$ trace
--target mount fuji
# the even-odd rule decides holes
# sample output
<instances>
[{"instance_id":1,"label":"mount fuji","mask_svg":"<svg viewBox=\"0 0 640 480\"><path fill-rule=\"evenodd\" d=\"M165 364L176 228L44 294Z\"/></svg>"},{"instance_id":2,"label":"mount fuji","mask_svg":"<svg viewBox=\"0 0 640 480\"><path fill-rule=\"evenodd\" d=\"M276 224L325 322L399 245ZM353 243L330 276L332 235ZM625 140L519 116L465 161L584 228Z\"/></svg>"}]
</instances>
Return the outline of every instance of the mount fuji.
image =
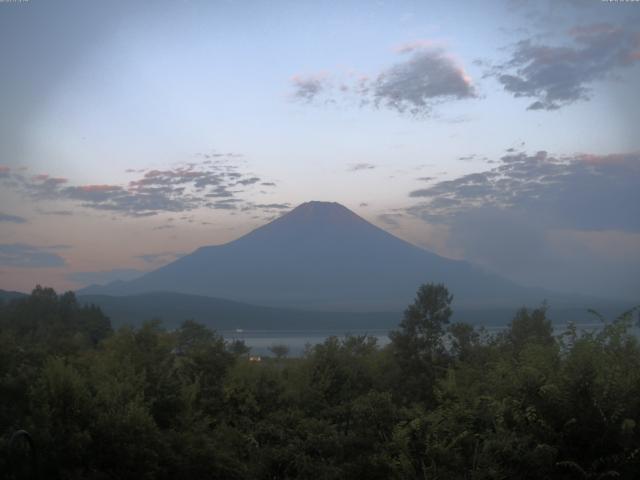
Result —
<instances>
[{"instance_id":1,"label":"mount fuji","mask_svg":"<svg viewBox=\"0 0 640 480\"><path fill-rule=\"evenodd\" d=\"M318 310L349 311L398 311L410 303L419 284L429 282L444 283L453 294L456 306L468 308L518 307L524 304L539 304L543 299L566 298L538 289L522 287L507 279L485 271L468 262L445 258L411 244L375 226L338 203L312 201L300 205L284 215L227 244L202 247L175 261L133 280L83 288L78 294L129 295L163 291L220 298L259 305Z\"/></svg>"}]
</instances>

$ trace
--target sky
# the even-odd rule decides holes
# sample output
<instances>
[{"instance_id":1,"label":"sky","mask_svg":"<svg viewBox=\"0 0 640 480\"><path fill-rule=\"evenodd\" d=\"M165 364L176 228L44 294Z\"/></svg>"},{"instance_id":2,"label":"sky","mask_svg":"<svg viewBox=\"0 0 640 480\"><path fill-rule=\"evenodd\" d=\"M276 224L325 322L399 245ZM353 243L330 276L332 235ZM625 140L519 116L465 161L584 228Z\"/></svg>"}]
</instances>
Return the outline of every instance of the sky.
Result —
<instances>
[{"instance_id":1,"label":"sky","mask_svg":"<svg viewBox=\"0 0 640 480\"><path fill-rule=\"evenodd\" d=\"M338 201L373 223L414 244L450 258L464 259L523 284L567 292L637 300L640 282L640 2L587 0L523 1L238 1L161 0L157 1L0 0L0 289L28 291L38 283L62 290L142 275L202 246L229 242L308 200Z\"/></svg>"}]
</instances>

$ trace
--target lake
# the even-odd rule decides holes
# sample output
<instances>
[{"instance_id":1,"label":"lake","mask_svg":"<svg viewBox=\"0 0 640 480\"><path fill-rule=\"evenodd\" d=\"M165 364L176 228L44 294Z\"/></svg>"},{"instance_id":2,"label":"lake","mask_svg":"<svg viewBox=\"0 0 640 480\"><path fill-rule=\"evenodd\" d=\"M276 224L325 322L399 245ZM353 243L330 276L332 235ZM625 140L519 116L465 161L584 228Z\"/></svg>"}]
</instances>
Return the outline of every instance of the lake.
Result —
<instances>
[{"instance_id":1,"label":"lake","mask_svg":"<svg viewBox=\"0 0 640 480\"><path fill-rule=\"evenodd\" d=\"M343 337L348 334L355 335L368 335L376 338L379 346L386 346L389 342L388 329L348 330L264 330L220 331L226 340L242 340L250 348L253 355L272 356L268 348L274 345L286 345L290 348L289 356L301 356L307 347L322 343L331 336ZM579 331L588 331L602 328L603 323L584 323L576 325ZM490 334L506 329L506 326L489 326L485 328ZM567 324L554 325L554 334L558 335L566 330Z\"/></svg>"}]
</instances>

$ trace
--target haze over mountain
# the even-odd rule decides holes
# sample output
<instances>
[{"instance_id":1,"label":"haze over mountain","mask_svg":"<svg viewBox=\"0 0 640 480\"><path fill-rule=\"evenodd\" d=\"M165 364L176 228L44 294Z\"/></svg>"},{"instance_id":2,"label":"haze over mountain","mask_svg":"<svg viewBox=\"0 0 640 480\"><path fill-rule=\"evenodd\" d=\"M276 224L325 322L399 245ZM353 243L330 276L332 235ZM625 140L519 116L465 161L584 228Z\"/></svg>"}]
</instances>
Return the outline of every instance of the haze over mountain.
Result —
<instances>
[{"instance_id":1,"label":"haze over mountain","mask_svg":"<svg viewBox=\"0 0 640 480\"><path fill-rule=\"evenodd\" d=\"M165 266L134 280L80 289L79 294L127 295L162 291L209 296L262 305L334 310L400 310L412 300L418 285L427 282L442 282L454 293L456 305L463 308L478 307L516 306L541 302L544 298L566 304L572 300L538 289L523 288L508 280L482 270L465 261L447 259L408 243L373 225L338 203L312 201L301 205L279 218L227 244L216 246L205 246Z\"/></svg>"}]
</instances>

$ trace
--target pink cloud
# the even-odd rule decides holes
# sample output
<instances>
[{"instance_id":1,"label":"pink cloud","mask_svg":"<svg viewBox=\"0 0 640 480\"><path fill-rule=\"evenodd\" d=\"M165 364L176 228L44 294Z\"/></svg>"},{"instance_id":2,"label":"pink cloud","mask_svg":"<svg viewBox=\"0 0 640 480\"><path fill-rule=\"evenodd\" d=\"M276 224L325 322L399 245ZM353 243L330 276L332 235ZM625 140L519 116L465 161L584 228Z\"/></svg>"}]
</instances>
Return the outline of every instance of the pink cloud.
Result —
<instances>
[{"instance_id":1,"label":"pink cloud","mask_svg":"<svg viewBox=\"0 0 640 480\"><path fill-rule=\"evenodd\" d=\"M51 177L53 178L48 178L46 181L47 183L59 185L57 184L63 184L68 182L68 180L67 178L59 177Z\"/></svg>"},{"instance_id":2,"label":"pink cloud","mask_svg":"<svg viewBox=\"0 0 640 480\"><path fill-rule=\"evenodd\" d=\"M122 187L114 185L98 184L92 185L87 185L76 187L80 190L84 192L110 192L122 190Z\"/></svg>"}]
</instances>

